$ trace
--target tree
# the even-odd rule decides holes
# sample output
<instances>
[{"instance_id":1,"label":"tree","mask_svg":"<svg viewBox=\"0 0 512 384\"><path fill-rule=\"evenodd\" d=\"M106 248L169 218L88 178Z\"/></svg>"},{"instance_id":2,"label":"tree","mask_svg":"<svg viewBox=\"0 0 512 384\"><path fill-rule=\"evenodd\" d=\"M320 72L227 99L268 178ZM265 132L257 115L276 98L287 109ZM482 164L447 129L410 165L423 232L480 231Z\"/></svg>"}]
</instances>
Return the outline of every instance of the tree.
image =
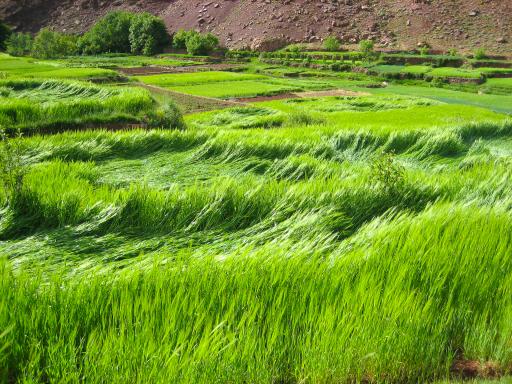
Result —
<instances>
[{"instance_id":1,"label":"tree","mask_svg":"<svg viewBox=\"0 0 512 384\"><path fill-rule=\"evenodd\" d=\"M4 23L1 20L0 22L0 50L5 50L6 48L6 44L7 40L12 33L11 29Z\"/></svg>"},{"instance_id":2,"label":"tree","mask_svg":"<svg viewBox=\"0 0 512 384\"><path fill-rule=\"evenodd\" d=\"M329 36L324 40L323 45L325 50L330 52L339 51L341 44L339 40L334 36Z\"/></svg>"},{"instance_id":3,"label":"tree","mask_svg":"<svg viewBox=\"0 0 512 384\"><path fill-rule=\"evenodd\" d=\"M176 49L186 49L186 43L189 37L194 34L198 34L198 32L191 30L192 31L180 30L174 34L173 39L173 47Z\"/></svg>"},{"instance_id":4,"label":"tree","mask_svg":"<svg viewBox=\"0 0 512 384\"><path fill-rule=\"evenodd\" d=\"M72 36L53 31L47 28L43 28L36 36L32 48L32 55L37 58L46 59L54 59L74 55L77 51L76 38Z\"/></svg>"},{"instance_id":5,"label":"tree","mask_svg":"<svg viewBox=\"0 0 512 384\"><path fill-rule=\"evenodd\" d=\"M6 49L7 53L13 56L25 56L30 54L32 50L33 43L33 39L31 35L27 33L28 34L22 33L14 33L9 36L6 42Z\"/></svg>"},{"instance_id":6,"label":"tree","mask_svg":"<svg viewBox=\"0 0 512 384\"><path fill-rule=\"evenodd\" d=\"M87 33L83 35L78 44L79 50L85 54L112 53L127 53L131 51L130 36L130 30L134 14L129 12L117 11L109 13L95 24Z\"/></svg>"},{"instance_id":7,"label":"tree","mask_svg":"<svg viewBox=\"0 0 512 384\"><path fill-rule=\"evenodd\" d=\"M135 54L141 54L149 56L161 52L163 48L169 41L169 37L163 20L148 13L143 13L134 17L131 24L129 37L131 48L131 52Z\"/></svg>"}]
</instances>

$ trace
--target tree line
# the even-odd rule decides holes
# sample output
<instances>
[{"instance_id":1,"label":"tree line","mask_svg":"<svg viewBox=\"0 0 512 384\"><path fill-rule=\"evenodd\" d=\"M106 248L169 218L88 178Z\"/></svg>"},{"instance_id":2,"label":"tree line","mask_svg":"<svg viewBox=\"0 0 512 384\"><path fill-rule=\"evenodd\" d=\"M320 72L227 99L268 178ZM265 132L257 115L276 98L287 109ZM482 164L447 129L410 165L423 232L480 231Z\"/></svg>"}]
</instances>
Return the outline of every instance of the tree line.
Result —
<instances>
[{"instance_id":1,"label":"tree line","mask_svg":"<svg viewBox=\"0 0 512 384\"><path fill-rule=\"evenodd\" d=\"M219 47L219 39L211 33L204 34L194 31L178 31L174 36L170 36L162 19L149 13L137 13L122 11L115 11L107 14L82 35L78 35L63 33L45 27L34 36L28 33L13 33L5 23L0 22L0 49L14 56L31 56L42 59L53 59L82 54L87 55L110 53L125 53L151 56L162 52L167 47L172 46L176 49L183 49L192 55L208 54Z\"/></svg>"}]
</instances>

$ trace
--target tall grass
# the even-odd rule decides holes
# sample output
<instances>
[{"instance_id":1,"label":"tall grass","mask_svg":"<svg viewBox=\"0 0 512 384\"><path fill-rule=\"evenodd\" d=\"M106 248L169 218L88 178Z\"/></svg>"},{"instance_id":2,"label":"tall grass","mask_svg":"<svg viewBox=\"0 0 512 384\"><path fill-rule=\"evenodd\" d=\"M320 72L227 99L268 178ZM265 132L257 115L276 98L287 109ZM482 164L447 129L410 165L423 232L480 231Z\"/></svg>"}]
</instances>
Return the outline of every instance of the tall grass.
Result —
<instances>
[{"instance_id":1,"label":"tall grass","mask_svg":"<svg viewBox=\"0 0 512 384\"><path fill-rule=\"evenodd\" d=\"M363 100L328 99L268 103L254 108L240 108L188 117L189 131L135 130L128 132L87 131L16 139L28 167L21 191L12 205L0 193L0 381L26 383L52 382L273 383L423 382L449 378L455 361L476 360L494 365L500 374L512 371L512 258L512 220L511 123L508 117L476 108L428 104L421 99L370 97ZM37 101L41 107L76 99L106 104L122 90L105 87L33 83L3 91ZM318 109L342 103L357 110L322 112Z\"/></svg>"},{"instance_id":2,"label":"tall grass","mask_svg":"<svg viewBox=\"0 0 512 384\"><path fill-rule=\"evenodd\" d=\"M0 124L8 129L21 129L28 132L49 130L55 127L62 127L79 126L85 124L92 124L141 121L144 115L150 114L154 109L154 102L148 92L139 88L118 88L102 87L84 83L61 81L7 80L1 83L4 90L0 106Z\"/></svg>"},{"instance_id":3,"label":"tall grass","mask_svg":"<svg viewBox=\"0 0 512 384\"><path fill-rule=\"evenodd\" d=\"M512 282L510 214L497 207L492 209L438 204L416 217L407 215L377 221L368 226L348 244L342 245L327 258L321 253L290 250L289 243L271 244L252 251L242 250L222 256L223 261L215 261L215 253L196 258L185 251L162 258L168 261L138 272L132 268L119 274L91 275L68 279L60 271L47 278L11 271L8 264L2 263L0 326L4 331L3 377L27 381L102 382L107 376L111 382L339 382L367 380L377 382L420 381L446 377L455 358L493 360L508 368L512 357L509 341L512 336L510 325Z\"/></svg>"}]
</instances>

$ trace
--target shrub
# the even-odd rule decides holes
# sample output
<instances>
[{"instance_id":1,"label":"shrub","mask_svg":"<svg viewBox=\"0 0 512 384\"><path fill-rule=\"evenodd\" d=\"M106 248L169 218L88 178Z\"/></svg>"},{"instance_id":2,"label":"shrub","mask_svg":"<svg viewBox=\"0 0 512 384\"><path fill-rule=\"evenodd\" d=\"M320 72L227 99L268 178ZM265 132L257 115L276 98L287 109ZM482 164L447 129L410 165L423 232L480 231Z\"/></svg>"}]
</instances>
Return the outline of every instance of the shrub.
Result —
<instances>
[{"instance_id":1,"label":"shrub","mask_svg":"<svg viewBox=\"0 0 512 384\"><path fill-rule=\"evenodd\" d=\"M152 128L175 129L182 130L186 129L186 125L181 112L177 106L173 102L169 102L165 104L153 114L148 117L147 123L148 127Z\"/></svg>"},{"instance_id":2,"label":"shrub","mask_svg":"<svg viewBox=\"0 0 512 384\"><path fill-rule=\"evenodd\" d=\"M482 48L478 48L474 53L474 58L478 60L486 59L487 57L486 51Z\"/></svg>"},{"instance_id":3,"label":"shrub","mask_svg":"<svg viewBox=\"0 0 512 384\"><path fill-rule=\"evenodd\" d=\"M326 38L323 43L323 46L326 51L330 51L332 52L337 51L340 49L341 45L340 41L334 36L330 36Z\"/></svg>"},{"instance_id":4,"label":"shrub","mask_svg":"<svg viewBox=\"0 0 512 384\"><path fill-rule=\"evenodd\" d=\"M43 29L37 34L32 47L32 55L37 58L46 59L54 59L73 55L77 53L76 37L56 32L46 28Z\"/></svg>"},{"instance_id":5,"label":"shrub","mask_svg":"<svg viewBox=\"0 0 512 384\"><path fill-rule=\"evenodd\" d=\"M217 37L210 33L203 35L196 33L187 38L186 45L187 52L191 55L201 55L208 54L218 47L219 41Z\"/></svg>"},{"instance_id":6,"label":"shrub","mask_svg":"<svg viewBox=\"0 0 512 384\"><path fill-rule=\"evenodd\" d=\"M366 54L370 53L374 51L374 42L370 40L361 40L359 44L359 48L361 52Z\"/></svg>"},{"instance_id":7,"label":"shrub","mask_svg":"<svg viewBox=\"0 0 512 384\"><path fill-rule=\"evenodd\" d=\"M401 164L397 163L393 153L384 153L374 158L371 166L372 176L376 183L378 185L382 186L384 190L391 194L398 194L404 185L405 181L405 169Z\"/></svg>"},{"instance_id":8,"label":"shrub","mask_svg":"<svg viewBox=\"0 0 512 384\"><path fill-rule=\"evenodd\" d=\"M23 182L26 171L26 166L23 157L23 153L20 140L10 138L2 128L0 128L0 182L2 185L6 199L9 204L15 203L17 197L19 197L23 186ZM17 136L21 138L21 132L18 131Z\"/></svg>"},{"instance_id":9,"label":"shrub","mask_svg":"<svg viewBox=\"0 0 512 384\"><path fill-rule=\"evenodd\" d=\"M6 24L1 21L0 22L0 50L5 50L6 48L6 42L9 37L11 34L12 33L10 29Z\"/></svg>"},{"instance_id":10,"label":"shrub","mask_svg":"<svg viewBox=\"0 0 512 384\"><path fill-rule=\"evenodd\" d=\"M423 46L419 48L419 52L421 56L426 56L428 55L430 51L429 47L425 46Z\"/></svg>"},{"instance_id":11,"label":"shrub","mask_svg":"<svg viewBox=\"0 0 512 384\"><path fill-rule=\"evenodd\" d=\"M291 44L284 48L283 50L287 52L297 53L305 51L307 47L303 44Z\"/></svg>"},{"instance_id":12,"label":"shrub","mask_svg":"<svg viewBox=\"0 0 512 384\"><path fill-rule=\"evenodd\" d=\"M117 11L108 13L105 17L100 20L79 40L79 47L80 51L86 54L111 53L128 53L131 51L130 38L130 27L135 14L128 12Z\"/></svg>"},{"instance_id":13,"label":"shrub","mask_svg":"<svg viewBox=\"0 0 512 384\"><path fill-rule=\"evenodd\" d=\"M194 55L199 55L208 54L214 50L219 46L219 41L217 37L210 33L206 34L200 34L199 32L192 30L189 31L181 30L174 35L173 40L173 47L176 49L186 49L189 54Z\"/></svg>"},{"instance_id":14,"label":"shrub","mask_svg":"<svg viewBox=\"0 0 512 384\"><path fill-rule=\"evenodd\" d=\"M372 59L376 59L378 55L374 51L374 42L370 40L361 40L359 44L359 47L362 54L362 59L364 60L371 61Z\"/></svg>"},{"instance_id":15,"label":"shrub","mask_svg":"<svg viewBox=\"0 0 512 384\"><path fill-rule=\"evenodd\" d=\"M173 39L173 47L176 49L186 49L186 43L188 39L192 34L197 33L196 31L190 31L180 30L174 34Z\"/></svg>"},{"instance_id":16,"label":"shrub","mask_svg":"<svg viewBox=\"0 0 512 384\"><path fill-rule=\"evenodd\" d=\"M163 48L169 41L169 37L163 20L148 13L143 13L134 17L131 24L129 39L131 47L131 52L135 54L141 54L149 56L162 52Z\"/></svg>"},{"instance_id":17,"label":"shrub","mask_svg":"<svg viewBox=\"0 0 512 384\"><path fill-rule=\"evenodd\" d=\"M31 35L27 33L14 33L9 36L6 42L6 49L7 53L13 56L25 56L30 54L32 50L33 43L33 39Z\"/></svg>"}]
</instances>

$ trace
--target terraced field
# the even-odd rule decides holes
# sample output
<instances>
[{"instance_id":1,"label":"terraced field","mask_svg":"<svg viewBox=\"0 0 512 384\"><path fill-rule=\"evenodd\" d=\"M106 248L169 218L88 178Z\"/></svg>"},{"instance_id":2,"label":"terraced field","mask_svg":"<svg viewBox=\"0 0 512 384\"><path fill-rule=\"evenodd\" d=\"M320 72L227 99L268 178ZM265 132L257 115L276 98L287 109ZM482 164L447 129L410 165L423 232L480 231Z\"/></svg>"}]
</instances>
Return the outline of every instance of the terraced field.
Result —
<instances>
[{"instance_id":1,"label":"terraced field","mask_svg":"<svg viewBox=\"0 0 512 384\"><path fill-rule=\"evenodd\" d=\"M169 383L249 382L253 383L430 382L474 377L498 378L512 371L512 174L512 95L485 95L424 86L391 84L384 88L367 88L383 79L343 74L294 79L259 73L214 72L137 76L129 86L60 79L27 79L11 73L0 85L0 123L6 130L24 129L24 136L3 141L2 160L9 153L22 177L14 192L6 186L0 193L0 382L58 382ZM187 114L183 125L162 125L180 118L169 108L173 93L153 93L137 84L221 99L294 92L290 98L236 104L227 108ZM152 129L147 117L161 118L159 129ZM346 90L330 95L301 92ZM131 124L120 130L111 130L113 124ZM58 134L48 128L56 124L61 128Z\"/></svg>"}]
</instances>

